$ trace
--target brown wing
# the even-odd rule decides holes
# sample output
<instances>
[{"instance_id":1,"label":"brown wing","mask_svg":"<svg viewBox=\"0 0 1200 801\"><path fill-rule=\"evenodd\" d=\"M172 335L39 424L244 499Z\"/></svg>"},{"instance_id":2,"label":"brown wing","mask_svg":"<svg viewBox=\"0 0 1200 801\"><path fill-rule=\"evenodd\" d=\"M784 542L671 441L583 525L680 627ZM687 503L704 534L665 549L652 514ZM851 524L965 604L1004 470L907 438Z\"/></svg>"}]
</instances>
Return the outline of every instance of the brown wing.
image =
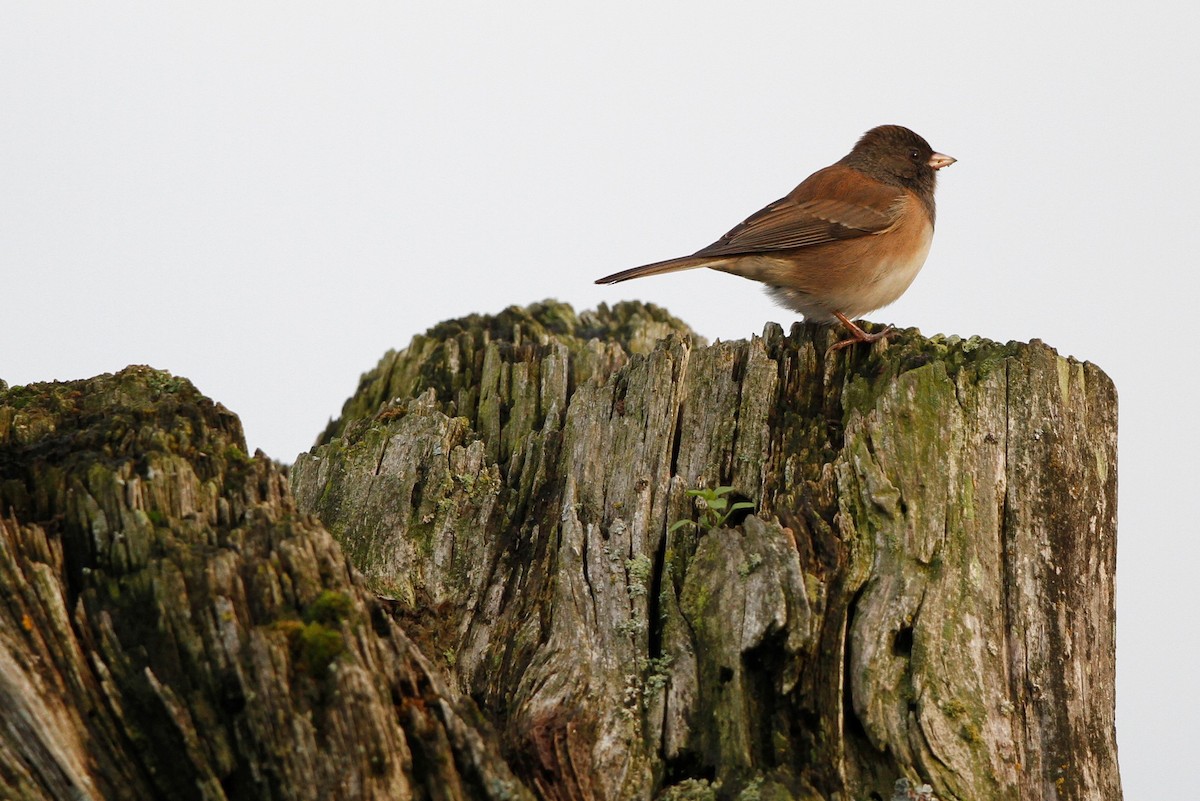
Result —
<instances>
[{"instance_id":1,"label":"brown wing","mask_svg":"<svg viewBox=\"0 0 1200 801\"><path fill-rule=\"evenodd\" d=\"M805 247L882 232L894 224L904 206L906 195L903 189L883 184L843 165L835 165L814 173L788 195L756 213L735 227L714 243L695 253L694 257L727 255Z\"/></svg>"}]
</instances>

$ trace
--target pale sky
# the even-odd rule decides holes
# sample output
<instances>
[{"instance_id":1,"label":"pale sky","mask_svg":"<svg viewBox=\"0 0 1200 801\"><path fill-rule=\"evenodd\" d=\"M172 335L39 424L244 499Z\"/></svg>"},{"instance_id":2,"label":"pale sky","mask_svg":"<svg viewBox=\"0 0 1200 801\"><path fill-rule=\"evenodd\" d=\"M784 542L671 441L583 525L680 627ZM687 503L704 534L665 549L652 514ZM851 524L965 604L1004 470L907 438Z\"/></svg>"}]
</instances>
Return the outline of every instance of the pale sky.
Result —
<instances>
[{"instance_id":1,"label":"pale sky","mask_svg":"<svg viewBox=\"0 0 1200 801\"><path fill-rule=\"evenodd\" d=\"M1062 353L1097 363L1115 380L1121 401L1118 591L1118 741L1127 800L1194 796L1194 719L1200 708L1197 566L1200 562L1194 463L1200 451L1191 356L1200 247L1198 125L1200 13L1195 4L729 3L203 3L18 3L0 1L0 376L11 384L82 378L141 362L182 375L241 416L250 445L286 463L305 450L382 354L443 319L554 297L582 309L627 298L658 302L710 338L739 339L794 319L747 280L703 270L600 288L592 280L625 267L693 252L847 151L861 132L883 122L909 126L959 162L940 174L937 233L927 266L903 299L870 318L933 333L1048 342Z\"/></svg>"}]
</instances>

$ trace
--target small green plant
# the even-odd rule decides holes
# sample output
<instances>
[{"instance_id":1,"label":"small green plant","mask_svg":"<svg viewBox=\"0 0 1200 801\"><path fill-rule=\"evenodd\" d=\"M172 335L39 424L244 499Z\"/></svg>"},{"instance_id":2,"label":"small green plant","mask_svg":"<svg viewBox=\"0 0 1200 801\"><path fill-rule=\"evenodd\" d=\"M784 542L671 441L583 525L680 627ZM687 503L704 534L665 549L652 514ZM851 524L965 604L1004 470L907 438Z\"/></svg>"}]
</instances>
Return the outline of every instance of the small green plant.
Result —
<instances>
[{"instance_id":1,"label":"small green plant","mask_svg":"<svg viewBox=\"0 0 1200 801\"><path fill-rule=\"evenodd\" d=\"M677 521L669 528L670 533L686 525L698 525L706 529L720 528L734 512L744 509L754 509L754 504L748 501L739 501L731 504L725 496L734 491L733 487L721 486L714 489L707 488L688 490L687 494L696 499L695 504L700 513L700 522L687 519Z\"/></svg>"}]
</instances>

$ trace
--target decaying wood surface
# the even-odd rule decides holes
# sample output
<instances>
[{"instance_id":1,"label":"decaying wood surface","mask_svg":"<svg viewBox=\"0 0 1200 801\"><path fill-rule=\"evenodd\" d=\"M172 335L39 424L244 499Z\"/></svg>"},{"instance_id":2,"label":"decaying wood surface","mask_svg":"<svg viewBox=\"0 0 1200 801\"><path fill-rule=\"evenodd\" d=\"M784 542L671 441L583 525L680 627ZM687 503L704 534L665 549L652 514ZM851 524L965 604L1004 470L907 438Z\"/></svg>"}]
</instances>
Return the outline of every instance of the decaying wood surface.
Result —
<instances>
[{"instance_id":1,"label":"decaying wood surface","mask_svg":"<svg viewBox=\"0 0 1200 801\"><path fill-rule=\"evenodd\" d=\"M911 331L890 342L826 355L827 330L769 325L761 338L707 346L661 310L632 303L579 314L551 302L441 324L367 373L341 416L288 474L263 456L247 456L238 420L183 380L143 367L79 382L0 389L0 797L18 799L820 799L1121 799L1113 726L1116 393L1104 373L1040 345L922 337ZM687 491L719 487L752 506L720 523Z\"/></svg>"},{"instance_id":2,"label":"decaying wood surface","mask_svg":"<svg viewBox=\"0 0 1200 801\"><path fill-rule=\"evenodd\" d=\"M0 389L0 797L10 801L193 799L525 799L533 797L510 772L474 706L450 689L356 576L335 541L317 521L296 513L285 473L261 455L248 457L238 418L200 395L189 382L144 367L82 381Z\"/></svg>"},{"instance_id":3,"label":"decaying wood surface","mask_svg":"<svg viewBox=\"0 0 1200 801\"><path fill-rule=\"evenodd\" d=\"M941 799L1120 799L1113 721L1116 396L1105 374L1043 346L905 335L889 343L827 355L828 331L769 325L761 338L706 347L660 310L629 303L578 315L562 304L549 303L443 324L367 373L343 414L292 470L298 506L319 516L381 595L393 599L409 633L500 730L505 757L539 796L547 799L716 798L886 799L900 777L929 783ZM720 486L754 506L715 527L687 491Z\"/></svg>"}]
</instances>

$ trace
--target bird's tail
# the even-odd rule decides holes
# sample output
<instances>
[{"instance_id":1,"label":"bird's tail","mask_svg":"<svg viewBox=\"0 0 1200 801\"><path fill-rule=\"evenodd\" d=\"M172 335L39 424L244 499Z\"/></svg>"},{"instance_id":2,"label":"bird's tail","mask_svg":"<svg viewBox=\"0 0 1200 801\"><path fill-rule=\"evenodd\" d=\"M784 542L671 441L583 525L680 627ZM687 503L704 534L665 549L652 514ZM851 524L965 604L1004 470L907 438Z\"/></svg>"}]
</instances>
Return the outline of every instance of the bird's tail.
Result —
<instances>
[{"instance_id":1,"label":"bird's tail","mask_svg":"<svg viewBox=\"0 0 1200 801\"><path fill-rule=\"evenodd\" d=\"M677 258L639 266L615 273L596 280L595 284L613 284L636 278L708 266L713 266L718 261L711 258L689 256Z\"/></svg>"}]
</instances>

